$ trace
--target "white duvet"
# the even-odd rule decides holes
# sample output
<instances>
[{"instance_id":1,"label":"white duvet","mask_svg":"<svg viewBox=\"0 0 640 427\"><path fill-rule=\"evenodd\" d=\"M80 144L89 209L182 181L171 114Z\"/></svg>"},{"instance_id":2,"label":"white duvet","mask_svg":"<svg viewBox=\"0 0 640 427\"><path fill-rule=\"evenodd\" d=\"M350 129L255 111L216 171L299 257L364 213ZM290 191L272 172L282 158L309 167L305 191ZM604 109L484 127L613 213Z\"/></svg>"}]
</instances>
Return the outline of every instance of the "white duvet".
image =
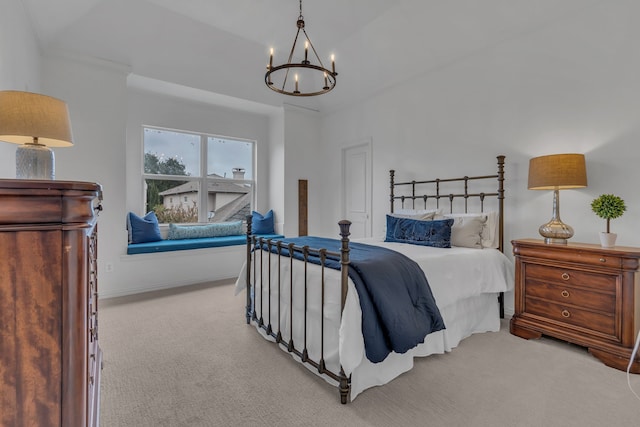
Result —
<instances>
[{"instance_id":1,"label":"white duvet","mask_svg":"<svg viewBox=\"0 0 640 427\"><path fill-rule=\"evenodd\" d=\"M352 281L350 280L344 311L340 320L340 271L324 268L325 289L324 296L324 359L328 369L338 373L341 364L346 374L351 376L351 400L368 387L385 383L413 367L413 357L450 351L464 338L475 332L495 331L499 329L497 293L510 290L513 285L513 266L505 255L494 249L474 249L455 247L445 249L407 244L386 242L375 238L357 240L361 243L382 246L399 252L414 260L424 271L445 323L446 330L428 335L424 343L404 354L391 353L383 362L374 364L366 359L361 328L361 314L358 296ZM265 283L256 283L255 300L256 312L266 325L270 322L274 331L280 330L286 342L291 338L291 330L296 348L307 348L310 358L317 361L322 356L319 341L322 291L320 285L323 272L319 265L308 264L305 272L304 263L295 260L292 267L288 259L278 261L276 255L258 251L257 265L264 271ZM236 283L236 294L246 287L246 266L244 266ZM293 298L288 290L293 270ZM304 279L307 275L307 297L305 301ZM293 299L293 318L288 308ZM305 303L308 314L305 321L304 314ZM270 264L271 282L267 280ZM284 285L278 289L278 278Z\"/></svg>"}]
</instances>

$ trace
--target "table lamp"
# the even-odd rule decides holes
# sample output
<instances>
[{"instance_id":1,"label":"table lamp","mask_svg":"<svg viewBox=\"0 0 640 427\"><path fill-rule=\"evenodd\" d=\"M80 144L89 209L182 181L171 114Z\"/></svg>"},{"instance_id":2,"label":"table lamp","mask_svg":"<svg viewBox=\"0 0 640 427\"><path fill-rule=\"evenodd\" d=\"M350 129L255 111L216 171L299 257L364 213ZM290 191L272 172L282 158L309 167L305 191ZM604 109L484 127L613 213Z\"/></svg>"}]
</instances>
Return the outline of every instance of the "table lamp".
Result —
<instances>
[{"instance_id":1,"label":"table lamp","mask_svg":"<svg viewBox=\"0 0 640 427\"><path fill-rule=\"evenodd\" d=\"M561 221L560 216L559 189L568 189L583 188L587 186L585 159L583 154L557 154L532 158L529 164L528 189L535 190L554 190L552 219L547 223L540 226L539 233L544 237L547 244L566 244L568 239L574 235L574 229Z\"/></svg>"},{"instance_id":2,"label":"table lamp","mask_svg":"<svg viewBox=\"0 0 640 427\"><path fill-rule=\"evenodd\" d=\"M53 180L55 176L54 153L49 147L61 147L72 146L72 135L67 104L59 99L35 93L16 91L0 91L0 140L11 143L20 144L16 151L16 179L36 179Z\"/></svg>"}]
</instances>

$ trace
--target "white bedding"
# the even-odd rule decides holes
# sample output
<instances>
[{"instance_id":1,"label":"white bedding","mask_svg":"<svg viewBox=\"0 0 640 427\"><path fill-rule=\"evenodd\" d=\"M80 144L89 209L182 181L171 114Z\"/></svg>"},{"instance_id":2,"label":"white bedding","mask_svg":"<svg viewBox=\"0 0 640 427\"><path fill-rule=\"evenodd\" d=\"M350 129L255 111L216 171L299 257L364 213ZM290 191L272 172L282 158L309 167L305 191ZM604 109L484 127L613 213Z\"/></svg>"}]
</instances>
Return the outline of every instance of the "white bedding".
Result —
<instances>
[{"instance_id":1,"label":"white bedding","mask_svg":"<svg viewBox=\"0 0 640 427\"><path fill-rule=\"evenodd\" d=\"M404 254L418 263L425 273L445 323L446 330L428 335L424 343L404 354L391 353L383 362L374 364L366 359L361 328L361 314L358 296L353 283L350 279L343 316L340 322L340 271L325 268L324 357L327 368L337 373L341 364L346 374L351 376L351 400L368 387L386 383L412 367L414 357L451 351L463 339L475 332L498 331L500 324L498 310L497 293L510 290L513 286L513 266L505 255L494 249L474 249L454 247L445 249L398 243L387 243L379 239L362 239L357 242L386 247ZM302 262L294 261L293 276L294 284L293 307L293 323L288 309L290 297L288 288L291 268L288 261L278 264L276 256L272 255L270 263L267 253L258 254L258 269L262 255L262 267L265 277L271 263L271 318L267 316L269 308L269 284L266 279L261 292L259 282L255 294L257 315L263 313L265 323L271 322L273 330L277 332L279 327L285 340L289 340L293 328L293 339L297 349L304 348L305 321L303 316L305 303L303 283L305 272ZM321 295L320 286L321 270L320 266L309 264L306 271L308 286L306 331L308 356L317 362L321 352L319 344ZM246 287L244 265L236 284L236 294ZM287 284L280 291L276 285L279 269L281 282ZM280 301L280 315L278 315L278 297Z\"/></svg>"}]
</instances>

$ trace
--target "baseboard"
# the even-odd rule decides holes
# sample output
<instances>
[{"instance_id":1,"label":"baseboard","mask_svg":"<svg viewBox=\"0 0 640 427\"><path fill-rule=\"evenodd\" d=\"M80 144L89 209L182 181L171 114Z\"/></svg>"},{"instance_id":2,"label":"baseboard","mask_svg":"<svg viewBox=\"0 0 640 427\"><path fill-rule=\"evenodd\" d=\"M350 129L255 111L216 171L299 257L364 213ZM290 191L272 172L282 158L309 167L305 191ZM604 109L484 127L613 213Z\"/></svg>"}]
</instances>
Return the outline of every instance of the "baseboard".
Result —
<instances>
[{"instance_id":1,"label":"baseboard","mask_svg":"<svg viewBox=\"0 0 640 427\"><path fill-rule=\"evenodd\" d=\"M140 294L150 292L195 285L203 283L217 282L220 281L235 280L237 276L230 276L228 277L209 277L193 280L186 282L174 282L149 286L134 288L128 288L124 290L112 292L106 291L100 293L100 300L104 300L114 298Z\"/></svg>"}]
</instances>

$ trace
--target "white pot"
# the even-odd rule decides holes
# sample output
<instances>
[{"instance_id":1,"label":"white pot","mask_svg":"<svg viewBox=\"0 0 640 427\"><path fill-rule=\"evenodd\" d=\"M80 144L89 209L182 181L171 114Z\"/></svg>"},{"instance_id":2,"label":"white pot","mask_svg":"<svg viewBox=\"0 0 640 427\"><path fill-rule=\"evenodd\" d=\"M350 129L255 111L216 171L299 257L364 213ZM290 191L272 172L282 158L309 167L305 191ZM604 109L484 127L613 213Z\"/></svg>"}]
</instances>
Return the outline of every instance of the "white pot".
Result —
<instances>
[{"instance_id":1,"label":"white pot","mask_svg":"<svg viewBox=\"0 0 640 427\"><path fill-rule=\"evenodd\" d=\"M612 233L600 232L600 236L601 246L607 248L614 247L616 241L617 235L616 233Z\"/></svg>"}]
</instances>

